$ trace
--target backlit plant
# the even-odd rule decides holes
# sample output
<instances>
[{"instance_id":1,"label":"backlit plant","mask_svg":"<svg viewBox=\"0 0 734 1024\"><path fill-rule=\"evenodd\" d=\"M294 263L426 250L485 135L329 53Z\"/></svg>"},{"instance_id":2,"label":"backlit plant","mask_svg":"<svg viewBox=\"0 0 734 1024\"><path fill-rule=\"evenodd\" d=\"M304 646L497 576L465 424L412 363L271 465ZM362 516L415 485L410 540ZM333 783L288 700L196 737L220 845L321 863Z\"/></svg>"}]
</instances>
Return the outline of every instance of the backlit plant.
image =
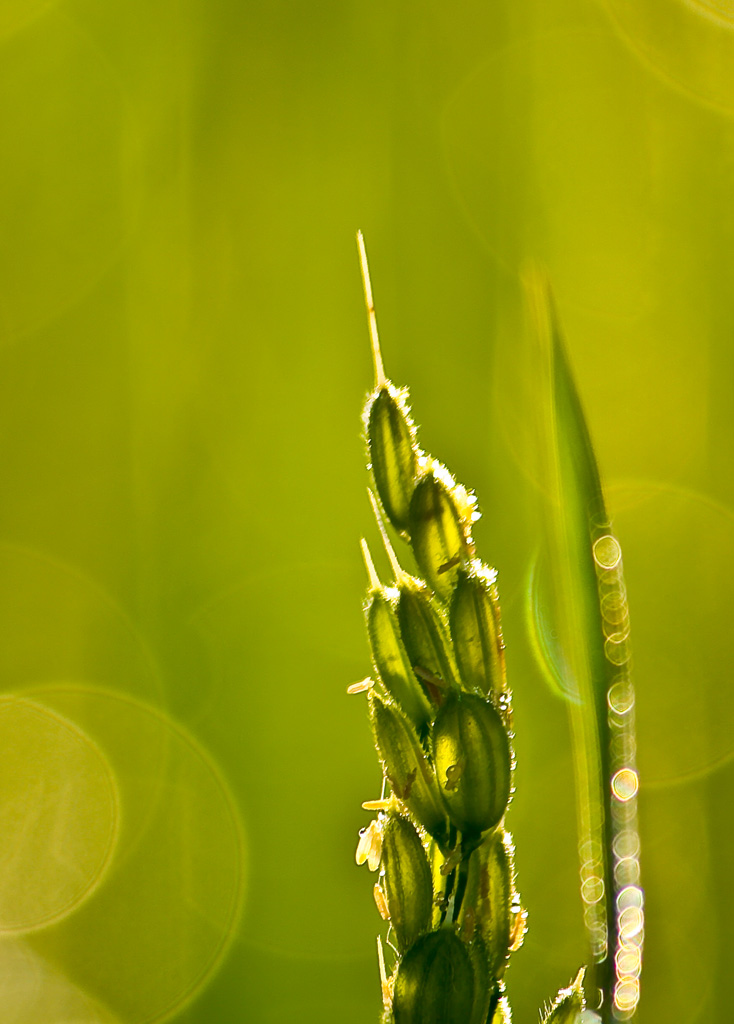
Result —
<instances>
[{"instance_id":1,"label":"backlit plant","mask_svg":"<svg viewBox=\"0 0 734 1024\"><path fill-rule=\"evenodd\" d=\"M365 613L373 664L372 676L350 687L350 692L366 692L374 742L383 770L383 794L363 805L377 816L360 834L356 860L379 874L373 890L379 913L388 924L386 942L377 939L385 1024L507 1024L512 1017L503 981L512 955L522 944L527 922L517 887L513 839L507 825L514 771L512 697L506 674L496 571L477 556L471 526L480 517L476 500L439 461L421 449L405 392L391 383L383 370L364 246L359 242L375 369L375 386L365 402L364 427L373 486L372 505L393 572L388 584L379 579L366 541L361 542L369 580ZM556 517L564 525L549 542L566 560L557 596L567 621L581 621L587 636L569 646L580 692L588 680L604 697L590 717L598 728L586 730L583 764L595 758L599 766L580 791L582 840L595 854L581 869L588 896L585 900L593 972L602 1020L629 1020L636 1010L642 935L642 896L629 854L618 856L636 835L636 774L630 742L630 720L616 714L624 687L629 687L627 632L613 631L626 615L619 549L605 516L595 464L564 358L557 352L556 397L574 444L559 447L550 460L560 491L571 482L582 515ZM544 1024L579 1024L584 1008L584 967L543 1016ZM407 571L388 539L387 523L410 549L417 573ZM634 923L623 913L634 904L640 912ZM621 772L629 785L620 797Z\"/></svg>"}]
</instances>

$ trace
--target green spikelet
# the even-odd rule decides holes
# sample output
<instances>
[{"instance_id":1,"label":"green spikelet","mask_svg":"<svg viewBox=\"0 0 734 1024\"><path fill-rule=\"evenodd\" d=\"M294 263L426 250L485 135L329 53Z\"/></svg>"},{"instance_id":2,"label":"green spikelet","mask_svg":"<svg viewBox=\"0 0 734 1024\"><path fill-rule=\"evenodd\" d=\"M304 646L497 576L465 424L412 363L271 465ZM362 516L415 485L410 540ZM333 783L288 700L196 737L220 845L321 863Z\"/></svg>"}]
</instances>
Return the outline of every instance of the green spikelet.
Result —
<instances>
[{"instance_id":1,"label":"green spikelet","mask_svg":"<svg viewBox=\"0 0 734 1024\"><path fill-rule=\"evenodd\" d=\"M460 566L471 554L471 542L469 532L469 522L465 511L460 508L456 486L446 472L436 463L433 468L422 476L416 484L409 510L409 531L416 560L430 587L445 601L450 598L457 580Z\"/></svg>"},{"instance_id":2,"label":"green spikelet","mask_svg":"<svg viewBox=\"0 0 734 1024\"><path fill-rule=\"evenodd\" d=\"M420 825L440 842L445 840L448 832L446 815L433 767L425 755L417 734L405 716L396 705L384 701L374 692L369 693L370 716L376 745L385 766L385 772L396 796L413 814Z\"/></svg>"},{"instance_id":3,"label":"green spikelet","mask_svg":"<svg viewBox=\"0 0 734 1024\"><path fill-rule=\"evenodd\" d=\"M468 569L463 568L458 572L457 584L453 593L450 611L451 638L462 679L468 689L486 694L504 691L505 685L504 648L500 625L499 602L495 583L496 573L486 567L475 563Z\"/></svg>"},{"instance_id":4,"label":"green spikelet","mask_svg":"<svg viewBox=\"0 0 734 1024\"><path fill-rule=\"evenodd\" d=\"M368 401L365 416L368 451L377 492L388 520L399 533L406 534L409 529L409 512L418 470L418 456L414 429L407 407L406 394L386 382L377 388Z\"/></svg>"},{"instance_id":5,"label":"green spikelet","mask_svg":"<svg viewBox=\"0 0 734 1024\"><path fill-rule=\"evenodd\" d=\"M509 738L501 716L492 703L474 694L450 694L437 713L432 733L434 759L442 797L452 824L461 832L473 837L497 825L502 818L509 802L512 782L512 755Z\"/></svg>"},{"instance_id":6,"label":"green spikelet","mask_svg":"<svg viewBox=\"0 0 734 1024\"><path fill-rule=\"evenodd\" d=\"M418 940L400 961L395 981L393 1001L394 1024L467 1024L471 1015L474 998L474 972L469 954L463 943L451 929L444 928Z\"/></svg>"},{"instance_id":7,"label":"green spikelet","mask_svg":"<svg viewBox=\"0 0 734 1024\"><path fill-rule=\"evenodd\" d=\"M372 587L365 611L366 623L374 665L386 690L404 712L419 733L423 732L434 714L424 690L414 672L402 638L396 614L384 588Z\"/></svg>"},{"instance_id":8,"label":"green spikelet","mask_svg":"<svg viewBox=\"0 0 734 1024\"><path fill-rule=\"evenodd\" d=\"M472 921L475 935L481 938L493 977L499 980L504 976L511 952L518 948L524 935L525 918L515 886L514 849L511 836L506 830L499 828L489 834L472 855L469 864L467 885L462 908L462 921L468 917Z\"/></svg>"},{"instance_id":9,"label":"green spikelet","mask_svg":"<svg viewBox=\"0 0 734 1024\"><path fill-rule=\"evenodd\" d=\"M399 595L397 609L401 632L411 663L420 677L442 690L457 685L457 671L450 647L448 635L442 617L436 607L429 590L423 582L403 573L398 583Z\"/></svg>"},{"instance_id":10,"label":"green spikelet","mask_svg":"<svg viewBox=\"0 0 734 1024\"><path fill-rule=\"evenodd\" d=\"M382 852L384 879L383 885L390 921L397 937L399 948L405 950L430 929L433 904L433 885L427 855L420 836L411 821L402 815L390 814L384 829Z\"/></svg>"}]
</instances>

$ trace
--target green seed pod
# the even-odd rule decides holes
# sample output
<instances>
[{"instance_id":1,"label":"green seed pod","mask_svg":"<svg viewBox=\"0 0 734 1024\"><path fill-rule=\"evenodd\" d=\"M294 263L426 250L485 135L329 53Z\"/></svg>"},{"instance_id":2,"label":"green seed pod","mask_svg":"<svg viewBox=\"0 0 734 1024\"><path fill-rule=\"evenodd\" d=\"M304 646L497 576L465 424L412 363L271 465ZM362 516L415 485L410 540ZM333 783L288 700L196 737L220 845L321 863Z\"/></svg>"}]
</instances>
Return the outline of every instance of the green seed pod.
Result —
<instances>
[{"instance_id":1,"label":"green seed pod","mask_svg":"<svg viewBox=\"0 0 734 1024\"><path fill-rule=\"evenodd\" d=\"M469 1024L486 1024L492 1002L497 993L497 981L489 968L489 958L480 935L475 934L472 940L467 947L474 968L475 986L474 1003Z\"/></svg>"},{"instance_id":2,"label":"green seed pod","mask_svg":"<svg viewBox=\"0 0 734 1024\"><path fill-rule=\"evenodd\" d=\"M402 638L411 664L421 678L441 689L456 685L456 669L451 653L446 629L435 607L428 589L422 582L404 573L398 581L399 594L397 612Z\"/></svg>"},{"instance_id":3,"label":"green seed pod","mask_svg":"<svg viewBox=\"0 0 734 1024\"><path fill-rule=\"evenodd\" d=\"M509 958L519 911L519 899L515 889L514 872L514 850L510 834L498 828L488 836L472 854L469 862L467 884L462 909L462 919L470 913L474 922L475 933L482 938L492 976L499 980L503 977Z\"/></svg>"},{"instance_id":4,"label":"green seed pod","mask_svg":"<svg viewBox=\"0 0 734 1024\"><path fill-rule=\"evenodd\" d=\"M376 745L384 764L385 772L395 794L408 808L423 827L442 844L447 834L447 821L434 769L426 758L416 731L398 707L391 702L384 701L372 690L368 695L369 711Z\"/></svg>"},{"instance_id":5,"label":"green seed pod","mask_svg":"<svg viewBox=\"0 0 734 1024\"><path fill-rule=\"evenodd\" d=\"M452 929L445 928L420 938L405 955L399 965L394 987L393 1012L395 1024L466 1024L470 1019L474 998L474 972L467 949Z\"/></svg>"},{"instance_id":6,"label":"green seed pod","mask_svg":"<svg viewBox=\"0 0 734 1024\"><path fill-rule=\"evenodd\" d=\"M457 580L459 567L471 553L469 501L464 489L456 485L446 470L434 461L432 469L421 477L416 484L409 511L409 530L416 559L431 588L445 600L450 597Z\"/></svg>"},{"instance_id":7,"label":"green seed pod","mask_svg":"<svg viewBox=\"0 0 734 1024\"><path fill-rule=\"evenodd\" d=\"M423 733L433 716L433 711L424 691L415 674L400 635L400 630L395 613L383 589L372 591L366 610L367 627L374 663L384 686L419 732Z\"/></svg>"},{"instance_id":8,"label":"green seed pod","mask_svg":"<svg viewBox=\"0 0 734 1024\"><path fill-rule=\"evenodd\" d=\"M582 986L585 969L582 968L569 988L561 989L553 1004L544 1017L542 1024L579 1024L583 1012L585 1008L585 1000Z\"/></svg>"},{"instance_id":9,"label":"green seed pod","mask_svg":"<svg viewBox=\"0 0 734 1024\"><path fill-rule=\"evenodd\" d=\"M504 647L500 625L499 602L494 581L496 574L485 567L470 570L460 569L450 608L450 629L456 657L462 681L467 689L487 694L492 690L499 692L505 691Z\"/></svg>"},{"instance_id":10,"label":"green seed pod","mask_svg":"<svg viewBox=\"0 0 734 1024\"><path fill-rule=\"evenodd\" d=\"M475 836L497 825L504 814L510 798L512 777L512 756L508 734L500 716L492 704L476 694L451 693L438 712L432 734L434 761L442 795L452 824L465 835Z\"/></svg>"},{"instance_id":11,"label":"green seed pod","mask_svg":"<svg viewBox=\"0 0 734 1024\"><path fill-rule=\"evenodd\" d=\"M430 929L433 905L433 885L427 855L420 837L411 821L402 815L390 814L383 833L382 861L385 875L383 885L390 920L396 934L400 951L405 950Z\"/></svg>"},{"instance_id":12,"label":"green seed pod","mask_svg":"<svg viewBox=\"0 0 734 1024\"><path fill-rule=\"evenodd\" d=\"M409 414L405 398L406 393L397 389L389 382L384 382L368 400L365 412L366 431L369 455L377 491L384 510L388 518L397 531L406 536L409 527L409 509L415 486L418 464L418 451L415 439L415 429Z\"/></svg>"}]
</instances>

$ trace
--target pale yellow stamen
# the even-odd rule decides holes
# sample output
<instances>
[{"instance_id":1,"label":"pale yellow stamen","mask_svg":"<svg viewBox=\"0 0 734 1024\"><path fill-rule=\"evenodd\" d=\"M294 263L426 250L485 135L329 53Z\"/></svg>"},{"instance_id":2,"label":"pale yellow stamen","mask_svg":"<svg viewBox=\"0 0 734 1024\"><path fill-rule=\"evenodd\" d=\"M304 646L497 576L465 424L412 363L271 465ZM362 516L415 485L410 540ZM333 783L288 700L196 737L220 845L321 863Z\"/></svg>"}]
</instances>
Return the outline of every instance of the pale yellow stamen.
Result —
<instances>
[{"instance_id":1,"label":"pale yellow stamen","mask_svg":"<svg viewBox=\"0 0 734 1024\"><path fill-rule=\"evenodd\" d=\"M389 912L385 896L378 882L374 884L373 891L374 899L379 913L383 920L390 921Z\"/></svg>"},{"instance_id":2,"label":"pale yellow stamen","mask_svg":"<svg viewBox=\"0 0 734 1024\"><path fill-rule=\"evenodd\" d=\"M347 694L356 694L364 692L368 690L374 685L374 681L369 677L354 683L347 687Z\"/></svg>"},{"instance_id":3,"label":"pale yellow stamen","mask_svg":"<svg viewBox=\"0 0 734 1024\"><path fill-rule=\"evenodd\" d=\"M374 820L361 832L355 856L357 865L367 862L369 870L376 871L379 867L382 850L382 826L378 820Z\"/></svg>"},{"instance_id":4,"label":"pale yellow stamen","mask_svg":"<svg viewBox=\"0 0 734 1024\"><path fill-rule=\"evenodd\" d=\"M524 938L527 931L527 911L524 909L518 912L512 925L511 930L509 952L515 952L520 949L523 944Z\"/></svg>"}]
</instances>

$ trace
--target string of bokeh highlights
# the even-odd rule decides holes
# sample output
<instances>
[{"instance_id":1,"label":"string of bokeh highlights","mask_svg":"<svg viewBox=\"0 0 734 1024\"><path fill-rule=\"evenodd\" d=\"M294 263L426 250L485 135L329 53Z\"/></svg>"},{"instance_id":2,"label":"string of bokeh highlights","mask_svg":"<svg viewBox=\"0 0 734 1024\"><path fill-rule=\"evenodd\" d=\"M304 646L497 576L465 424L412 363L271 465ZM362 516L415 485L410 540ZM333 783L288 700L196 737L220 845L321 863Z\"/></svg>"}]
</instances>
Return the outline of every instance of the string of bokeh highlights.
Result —
<instances>
[{"instance_id":1,"label":"string of bokeh highlights","mask_svg":"<svg viewBox=\"0 0 734 1024\"><path fill-rule=\"evenodd\" d=\"M613 535L609 531L596 539L593 549L604 635L604 655L611 668L607 697L607 714L610 770L608 802L612 840L612 866L616 945L614 952L615 977L612 1014L615 1020L629 1020L634 1014L639 1001L642 954L644 935L644 895L640 883L640 850L637 803L639 780L636 764L635 715L635 696L630 671L629 611L623 575L621 546ZM607 956L606 944L598 927L599 918L594 909L605 897L603 879L594 872L595 859L582 863L582 891L587 919L599 941L593 953L600 958Z\"/></svg>"}]
</instances>

